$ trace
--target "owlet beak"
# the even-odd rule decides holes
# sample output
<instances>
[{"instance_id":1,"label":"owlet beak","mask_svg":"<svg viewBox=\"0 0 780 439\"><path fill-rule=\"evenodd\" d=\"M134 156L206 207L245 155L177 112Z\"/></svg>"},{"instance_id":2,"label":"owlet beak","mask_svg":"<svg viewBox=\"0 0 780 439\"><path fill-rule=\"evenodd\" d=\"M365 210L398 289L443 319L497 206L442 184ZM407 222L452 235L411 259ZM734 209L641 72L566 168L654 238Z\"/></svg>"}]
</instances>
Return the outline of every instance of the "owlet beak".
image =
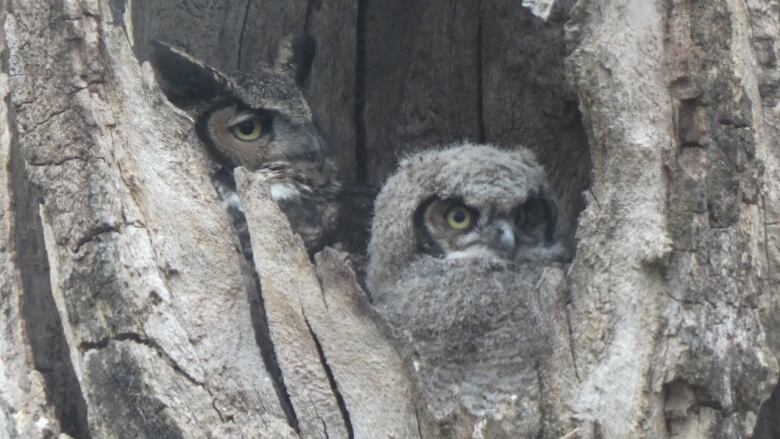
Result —
<instances>
[{"instance_id":1,"label":"owlet beak","mask_svg":"<svg viewBox=\"0 0 780 439\"><path fill-rule=\"evenodd\" d=\"M517 248L517 244L513 225L509 222L504 220L497 220L490 230L490 240L489 245L501 256L510 260L514 259L515 253Z\"/></svg>"}]
</instances>

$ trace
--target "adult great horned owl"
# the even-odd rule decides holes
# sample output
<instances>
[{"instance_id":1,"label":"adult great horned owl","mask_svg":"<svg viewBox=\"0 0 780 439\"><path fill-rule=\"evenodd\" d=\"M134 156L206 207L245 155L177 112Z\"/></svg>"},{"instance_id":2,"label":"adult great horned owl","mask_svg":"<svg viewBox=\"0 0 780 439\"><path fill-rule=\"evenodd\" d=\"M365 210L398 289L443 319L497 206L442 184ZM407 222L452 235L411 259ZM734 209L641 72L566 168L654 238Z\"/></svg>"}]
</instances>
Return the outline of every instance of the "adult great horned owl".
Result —
<instances>
[{"instance_id":1,"label":"adult great horned owl","mask_svg":"<svg viewBox=\"0 0 780 439\"><path fill-rule=\"evenodd\" d=\"M325 144L313 122L311 111L299 88L308 75L314 50L313 39L303 35L295 35L282 40L275 63L261 68L253 74L240 73L226 74L181 51L159 42L152 43L152 60L162 87L169 99L193 117L198 135L222 167L215 175L215 185L231 211L241 217L231 172L237 165L267 173L271 182L271 194L287 215L294 230L302 237L307 248L312 253L329 243L338 225L339 203L337 199L342 190L334 164L328 159ZM239 234L246 233L238 226Z\"/></svg>"},{"instance_id":2,"label":"adult great horned owl","mask_svg":"<svg viewBox=\"0 0 780 439\"><path fill-rule=\"evenodd\" d=\"M528 150L504 151L488 145L461 144L410 156L402 161L377 198L369 251L367 282L375 306L405 344L420 383L421 394L443 436L468 437L473 430L459 431L465 424L478 425L485 437L537 437L542 423L539 370L546 360L549 334L535 286L544 262L561 254L556 225L556 209L543 170Z\"/></svg>"}]
</instances>

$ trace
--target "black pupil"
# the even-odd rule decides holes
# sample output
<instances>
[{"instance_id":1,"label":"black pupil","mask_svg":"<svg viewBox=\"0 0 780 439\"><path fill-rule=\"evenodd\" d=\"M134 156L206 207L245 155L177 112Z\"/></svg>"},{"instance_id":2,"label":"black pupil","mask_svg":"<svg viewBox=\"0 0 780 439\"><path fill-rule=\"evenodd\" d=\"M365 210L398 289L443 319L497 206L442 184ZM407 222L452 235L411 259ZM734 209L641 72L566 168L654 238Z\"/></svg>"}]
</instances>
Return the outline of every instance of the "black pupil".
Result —
<instances>
[{"instance_id":1,"label":"black pupil","mask_svg":"<svg viewBox=\"0 0 780 439\"><path fill-rule=\"evenodd\" d=\"M453 218L454 222L458 223L462 223L465 222L466 218L466 214L464 211L460 210L456 210L453 214Z\"/></svg>"},{"instance_id":2,"label":"black pupil","mask_svg":"<svg viewBox=\"0 0 780 439\"><path fill-rule=\"evenodd\" d=\"M247 135L252 134L255 130L255 122L251 120L249 120L239 124L238 127L239 130L242 134Z\"/></svg>"}]
</instances>

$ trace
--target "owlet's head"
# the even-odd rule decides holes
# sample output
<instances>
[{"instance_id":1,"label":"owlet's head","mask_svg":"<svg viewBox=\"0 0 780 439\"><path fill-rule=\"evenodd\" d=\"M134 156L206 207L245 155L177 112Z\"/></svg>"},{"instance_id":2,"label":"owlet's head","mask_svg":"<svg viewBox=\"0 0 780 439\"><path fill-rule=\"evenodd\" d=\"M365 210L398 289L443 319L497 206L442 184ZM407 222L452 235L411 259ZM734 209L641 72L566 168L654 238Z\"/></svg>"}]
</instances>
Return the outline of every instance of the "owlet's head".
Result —
<instances>
[{"instance_id":1,"label":"owlet's head","mask_svg":"<svg viewBox=\"0 0 780 439\"><path fill-rule=\"evenodd\" d=\"M302 94L300 86L308 76L314 51L314 42L309 36L297 35L282 41L275 64L261 68L251 75L243 73L225 74L179 50L158 42L153 45L152 60L162 87L171 101L193 115L199 136L221 162L229 168L240 166L256 169L269 162L280 161L299 166L318 169L324 165L326 152L324 143L313 123L311 111Z\"/></svg>"},{"instance_id":2,"label":"owlet's head","mask_svg":"<svg viewBox=\"0 0 780 439\"><path fill-rule=\"evenodd\" d=\"M528 149L503 150L489 145L459 144L410 156L400 162L397 172L387 181L377 199L369 251L368 284L390 281L412 263L422 258L447 259L478 258L492 261L514 263L551 257L559 252L556 204L547 183L544 171Z\"/></svg>"}]
</instances>

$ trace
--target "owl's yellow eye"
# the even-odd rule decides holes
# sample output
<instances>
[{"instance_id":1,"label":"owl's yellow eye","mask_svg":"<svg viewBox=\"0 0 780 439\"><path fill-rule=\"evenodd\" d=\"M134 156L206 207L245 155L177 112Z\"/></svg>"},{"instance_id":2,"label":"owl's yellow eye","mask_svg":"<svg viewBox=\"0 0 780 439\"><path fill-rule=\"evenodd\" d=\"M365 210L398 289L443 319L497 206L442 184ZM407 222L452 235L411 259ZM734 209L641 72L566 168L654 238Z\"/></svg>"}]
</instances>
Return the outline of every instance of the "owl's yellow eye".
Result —
<instances>
[{"instance_id":1,"label":"owl's yellow eye","mask_svg":"<svg viewBox=\"0 0 780 439\"><path fill-rule=\"evenodd\" d=\"M236 138L242 141L253 141L258 139L262 133L262 126L259 121L252 119L248 119L231 127L232 132Z\"/></svg>"},{"instance_id":2,"label":"owl's yellow eye","mask_svg":"<svg viewBox=\"0 0 780 439\"><path fill-rule=\"evenodd\" d=\"M468 228L472 225L473 219L473 214L468 208L461 206L457 206L449 209L445 214L445 218L450 228L457 230L463 230Z\"/></svg>"}]
</instances>

